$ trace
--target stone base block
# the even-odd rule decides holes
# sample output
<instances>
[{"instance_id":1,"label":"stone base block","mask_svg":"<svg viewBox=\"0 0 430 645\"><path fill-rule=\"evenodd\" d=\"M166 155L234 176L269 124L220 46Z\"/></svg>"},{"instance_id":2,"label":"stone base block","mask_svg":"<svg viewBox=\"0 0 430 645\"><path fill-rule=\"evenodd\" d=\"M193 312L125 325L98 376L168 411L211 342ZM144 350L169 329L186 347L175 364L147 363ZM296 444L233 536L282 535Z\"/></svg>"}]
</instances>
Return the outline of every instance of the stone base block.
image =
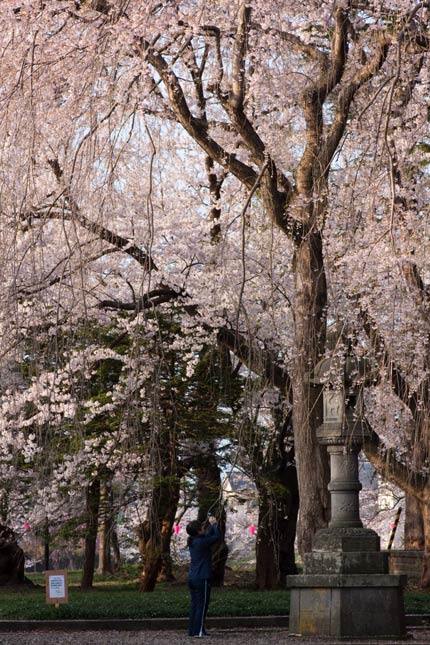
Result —
<instances>
[{"instance_id":1,"label":"stone base block","mask_svg":"<svg viewBox=\"0 0 430 645\"><path fill-rule=\"evenodd\" d=\"M301 575L288 577L287 585L291 590L289 629L290 634L305 636L315 635L340 639L367 638L402 638L406 635L404 614L403 587L405 583L405 577L396 575Z\"/></svg>"},{"instance_id":2,"label":"stone base block","mask_svg":"<svg viewBox=\"0 0 430 645\"><path fill-rule=\"evenodd\" d=\"M363 528L326 528L318 531L314 537L312 551L341 552L350 552L369 551L371 552L380 551L380 539L377 533L371 529Z\"/></svg>"},{"instance_id":3,"label":"stone base block","mask_svg":"<svg viewBox=\"0 0 430 645\"><path fill-rule=\"evenodd\" d=\"M388 573L388 557L386 553L380 552L365 551L353 552L321 552L315 551L304 555L304 570L306 574L384 574Z\"/></svg>"},{"instance_id":4,"label":"stone base block","mask_svg":"<svg viewBox=\"0 0 430 645\"><path fill-rule=\"evenodd\" d=\"M391 550L386 552L389 559L389 573L394 574L400 574L407 575L409 585L413 587L419 584L422 572L424 550Z\"/></svg>"}]
</instances>

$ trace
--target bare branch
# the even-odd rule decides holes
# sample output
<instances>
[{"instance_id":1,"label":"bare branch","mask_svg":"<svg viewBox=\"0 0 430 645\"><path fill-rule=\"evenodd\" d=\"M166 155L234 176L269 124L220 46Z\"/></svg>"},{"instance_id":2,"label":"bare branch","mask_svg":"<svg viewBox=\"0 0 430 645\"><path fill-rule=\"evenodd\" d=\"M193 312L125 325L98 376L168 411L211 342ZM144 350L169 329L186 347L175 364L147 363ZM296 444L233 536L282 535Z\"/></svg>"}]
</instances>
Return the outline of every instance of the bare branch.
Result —
<instances>
[{"instance_id":1,"label":"bare branch","mask_svg":"<svg viewBox=\"0 0 430 645\"><path fill-rule=\"evenodd\" d=\"M63 172L57 159L50 159L49 163L59 183L63 189L61 194L64 196L68 210L51 208L48 204L25 215L28 217L35 218L58 219L74 221L78 223L84 228L98 236L101 239L110 243L118 249L132 257L147 271L153 270L157 271L158 268L150 256L140 248L129 240L98 223L90 220L82 213L78 205L72 196L70 190L65 184L63 178Z\"/></svg>"},{"instance_id":2,"label":"bare branch","mask_svg":"<svg viewBox=\"0 0 430 645\"><path fill-rule=\"evenodd\" d=\"M148 309L152 309L161 304L171 302L176 300L184 294L169 287L159 287L150 291L135 301L129 302L124 302L117 300L101 300L98 304L98 309L109 309L123 311L132 311L136 312Z\"/></svg>"},{"instance_id":3,"label":"bare branch","mask_svg":"<svg viewBox=\"0 0 430 645\"><path fill-rule=\"evenodd\" d=\"M233 174L248 187L252 188L257 174L254 169L237 159L235 155L228 152L215 141L208 133L207 125L204 120L194 117L189 108L181 86L177 77L165 60L148 42L142 41L142 47L148 61L154 68L162 79L169 96L171 106L176 117L183 127L208 155Z\"/></svg>"},{"instance_id":4,"label":"bare branch","mask_svg":"<svg viewBox=\"0 0 430 645\"><path fill-rule=\"evenodd\" d=\"M341 80L344 72L348 49L348 43L347 38L349 27L348 13L343 8L337 8L335 12L335 27L332 42L330 63L327 70L323 72L319 90L320 100L324 101L325 97L329 95Z\"/></svg>"},{"instance_id":5,"label":"bare branch","mask_svg":"<svg viewBox=\"0 0 430 645\"><path fill-rule=\"evenodd\" d=\"M242 0L239 10L238 19L238 24L234 44L232 67L232 88L229 100L233 108L237 110L243 110L245 74L245 63L247 48L247 40L249 27L249 23L251 10L244 0Z\"/></svg>"},{"instance_id":6,"label":"bare branch","mask_svg":"<svg viewBox=\"0 0 430 645\"><path fill-rule=\"evenodd\" d=\"M264 28L258 23L253 20L250 24L251 28L257 31L278 36L283 42L287 43L292 50L298 53L301 53L306 56L319 63L323 68L327 63L327 55L323 52L313 45L305 43L297 36L273 27Z\"/></svg>"},{"instance_id":7,"label":"bare branch","mask_svg":"<svg viewBox=\"0 0 430 645\"><path fill-rule=\"evenodd\" d=\"M348 49L347 38L349 24L347 12L343 9L337 8L335 15L335 27L332 40L331 54L330 58L326 55L319 57L320 69L320 78L303 93L302 104L306 125L306 146L297 169L296 179L299 193L309 197L311 194L315 177L314 168L318 162L318 174L323 175L328 165L324 162L319 161L326 156L321 151L323 132L323 118L322 107L327 97L340 82L344 72ZM345 119L345 125L349 108L348 104Z\"/></svg>"},{"instance_id":8,"label":"bare branch","mask_svg":"<svg viewBox=\"0 0 430 645\"><path fill-rule=\"evenodd\" d=\"M339 95L337 103L335 116L326 138L323 157L324 158L323 165L326 170L329 166L346 128L351 104L358 90L374 76L382 66L387 57L389 49L389 44L386 36L381 36L376 46L376 50L373 58L369 60L355 76L349 84L343 87Z\"/></svg>"}]
</instances>

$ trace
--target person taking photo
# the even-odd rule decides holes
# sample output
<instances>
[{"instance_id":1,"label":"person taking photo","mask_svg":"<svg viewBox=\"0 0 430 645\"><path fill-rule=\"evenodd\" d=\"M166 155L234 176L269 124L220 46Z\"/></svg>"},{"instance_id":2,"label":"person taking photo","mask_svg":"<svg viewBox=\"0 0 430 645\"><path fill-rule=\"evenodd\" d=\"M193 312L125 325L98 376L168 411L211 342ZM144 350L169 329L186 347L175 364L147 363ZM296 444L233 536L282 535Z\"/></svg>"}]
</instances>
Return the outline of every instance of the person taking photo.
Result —
<instances>
[{"instance_id":1,"label":"person taking photo","mask_svg":"<svg viewBox=\"0 0 430 645\"><path fill-rule=\"evenodd\" d=\"M211 547L221 539L221 532L215 517L208 514L208 528L206 532L202 523L195 519L187 525L186 530L188 537L187 545L189 549L191 560L188 579L188 584L191 596L191 604L189 622L189 636L202 638L206 635L205 628L205 621L211 594L211 577L212 555Z\"/></svg>"}]
</instances>

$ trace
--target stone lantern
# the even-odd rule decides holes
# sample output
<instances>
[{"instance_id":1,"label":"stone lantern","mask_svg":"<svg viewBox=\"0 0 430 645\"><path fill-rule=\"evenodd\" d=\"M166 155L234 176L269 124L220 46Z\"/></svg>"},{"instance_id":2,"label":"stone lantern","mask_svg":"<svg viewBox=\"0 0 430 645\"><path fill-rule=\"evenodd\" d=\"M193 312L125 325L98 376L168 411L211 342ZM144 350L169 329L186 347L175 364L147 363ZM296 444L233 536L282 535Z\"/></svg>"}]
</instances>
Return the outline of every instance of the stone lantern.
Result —
<instances>
[{"instance_id":1,"label":"stone lantern","mask_svg":"<svg viewBox=\"0 0 430 645\"><path fill-rule=\"evenodd\" d=\"M331 478L328 487L331 499L331 519L327 528L319 530L314 537L312 551L303 557L304 574L287 577L287 585L291 590L290 617L290 634L317 635L339 638L403 637L405 633L403 596L404 576L389 575L387 555L380 551L380 540L375 531L363 527L359 511L359 492L361 488L358 473L358 455L369 429L363 416L363 387L371 367L366 360L347 357L342 362L324 358L316 367L310 383L323 389L323 422L317 430L317 439L328 448Z\"/></svg>"},{"instance_id":2,"label":"stone lantern","mask_svg":"<svg viewBox=\"0 0 430 645\"><path fill-rule=\"evenodd\" d=\"M359 492L361 488L358 473L358 458L365 436L369 431L363 417L363 385L371 371L368 360L347 358L342 366L334 366L337 385L333 387L327 384L333 368L331 358L321 360L315 369L312 384L324 386L322 393L323 401L323 423L317 430L317 438L321 444L326 445L330 458L331 481L328 487L331 497L331 517L329 528L363 528L359 513ZM336 372L342 371L341 380Z\"/></svg>"}]
</instances>

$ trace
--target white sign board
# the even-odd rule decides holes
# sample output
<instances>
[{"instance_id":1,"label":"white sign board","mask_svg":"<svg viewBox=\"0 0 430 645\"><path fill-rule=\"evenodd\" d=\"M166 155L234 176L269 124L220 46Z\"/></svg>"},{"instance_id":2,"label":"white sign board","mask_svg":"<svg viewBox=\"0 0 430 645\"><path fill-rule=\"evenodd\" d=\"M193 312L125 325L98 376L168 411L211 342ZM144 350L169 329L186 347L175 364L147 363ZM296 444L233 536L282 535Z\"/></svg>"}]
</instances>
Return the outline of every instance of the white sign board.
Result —
<instances>
[{"instance_id":1,"label":"white sign board","mask_svg":"<svg viewBox=\"0 0 430 645\"><path fill-rule=\"evenodd\" d=\"M61 603L68 603L67 572L58 570L59 571L46 571L46 599L47 603L58 605Z\"/></svg>"}]
</instances>

